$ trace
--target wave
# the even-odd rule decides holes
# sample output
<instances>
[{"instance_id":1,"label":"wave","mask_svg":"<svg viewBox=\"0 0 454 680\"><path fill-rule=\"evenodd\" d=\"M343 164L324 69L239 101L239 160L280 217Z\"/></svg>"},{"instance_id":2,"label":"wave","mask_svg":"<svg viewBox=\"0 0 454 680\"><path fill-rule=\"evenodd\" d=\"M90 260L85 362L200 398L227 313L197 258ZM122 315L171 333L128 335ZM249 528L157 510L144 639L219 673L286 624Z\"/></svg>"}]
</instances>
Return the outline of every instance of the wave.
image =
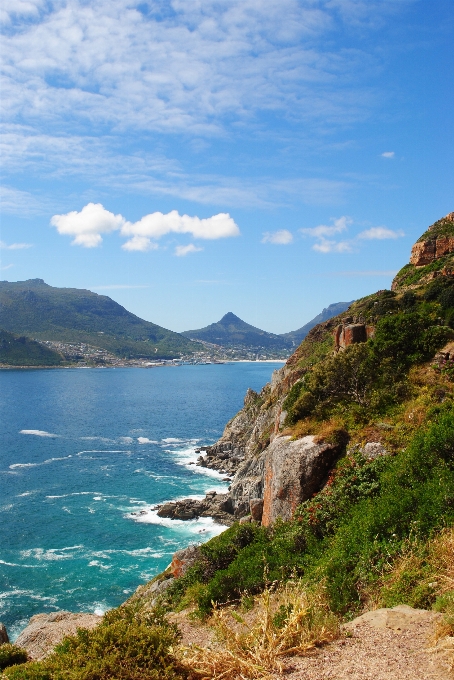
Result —
<instances>
[{"instance_id":1,"label":"wave","mask_svg":"<svg viewBox=\"0 0 454 680\"><path fill-rule=\"evenodd\" d=\"M138 437L137 440L139 444L157 444L160 442L153 440L151 440L146 437Z\"/></svg>"},{"instance_id":2,"label":"wave","mask_svg":"<svg viewBox=\"0 0 454 680\"><path fill-rule=\"evenodd\" d=\"M65 560L74 558L74 551L81 551L85 547L82 545L76 545L67 547L51 549L35 548L24 550L20 552L21 557L35 559L38 561L54 561Z\"/></svg>"},{"instance_id":3,"label":"wave","mask_svg":"<svg viewBox=\"0 0 454 680\"><path fill-rule=\"evenodd\" d=\"M29 429L31 430L25 429L24 429L20 431L20 434L31 435L42 437L46 437L55 438L59 437L59 435L45 431L39 430Z\"/></svg>"},{"instance_id":4,"label":"wave","mask_svg":"<svg viewBox=\"0 0 454 680\"><path fill-rule=\"evenodd\" d=\"M38 463L21 463L11 464L8 468L12 470L17 468L21 468L36 467L67 459L72 458L72 455L61 457L54 457Z\"/></svg>"},{"instance_id":5,"label":"wave","mask_svg":"<svg viewBox=\"0 0 454 680\"><path fill-rule=\"evenodd\" d=\"M128 519L131 519L138 523L158 525L174 530L180 533L184 533L192 535L203 535L207 538L220 534L228 528L227 526L216 524L213 519L209 517L205 517L192 520L182 520L159 517L155 506L142 510L138 513L129 513L124 516Z\"/></svg>"}]
</instances>

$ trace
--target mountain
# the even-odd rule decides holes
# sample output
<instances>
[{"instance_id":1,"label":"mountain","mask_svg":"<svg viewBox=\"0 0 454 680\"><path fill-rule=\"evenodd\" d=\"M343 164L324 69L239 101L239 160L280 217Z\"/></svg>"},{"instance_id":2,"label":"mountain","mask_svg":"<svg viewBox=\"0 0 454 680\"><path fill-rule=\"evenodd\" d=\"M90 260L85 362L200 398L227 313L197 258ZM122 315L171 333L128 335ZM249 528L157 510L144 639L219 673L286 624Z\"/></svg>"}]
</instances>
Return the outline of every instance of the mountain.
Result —
<instances>
[{"instance_id":1,"label":"mountain","mask_svg":"<svg viewBox=\"0 0 454 680\"><path fill-rule=\"evenodd\" d=\"M17 336L4 330L0 330L0 364L12 366L57 366L63 364L63 357L57 352L40 344L40 343L23 336Z\"/></svg>"},{"instance_id":2,"label":"mountain","mask_svg":"<svg viewBox=\"0 0 454 680\"><path fill-rule=\"evenodd\" d=\"M121 357L134 358L172 358L201 349L200 345L192 342L181 335L139 318L108 297L84 289L52 287L39 278L25 281L14 282L0 281L0 327L10 332L42 340L56 340L66 343L81 342L105 349Z\"/></svg>"},{"instance_id":3,"label":"mountain","mask_svg":"<svg viewBox=\"0 0 454 680\"><path fill-rule=\"evenodd\" d=\"M312 328L313 328L318 324L328 320L333 317L347 310L349 306L354 302L352 301L348 302L340 302L334 303L323 309L323 311L302 327L297 330L282 334L281 337L291 340L295 347L301 343Z\"/></svg>"},{"instance_id":4,"label":"mountain","mask_svg":"<svg viewBox=\"0 0 454 680\"><path fill-rule=\"evenodd\" d=\"M218 322L201 329L185 331L181 334L186 337L195 340L199 340L227 347L239 347L251 349L257 349L264 348L270 350L287 350L292 347L291 341L278 335L267 332L248 324L231 312L229 312L222 317Z\"/></svg>"}]
</instances>

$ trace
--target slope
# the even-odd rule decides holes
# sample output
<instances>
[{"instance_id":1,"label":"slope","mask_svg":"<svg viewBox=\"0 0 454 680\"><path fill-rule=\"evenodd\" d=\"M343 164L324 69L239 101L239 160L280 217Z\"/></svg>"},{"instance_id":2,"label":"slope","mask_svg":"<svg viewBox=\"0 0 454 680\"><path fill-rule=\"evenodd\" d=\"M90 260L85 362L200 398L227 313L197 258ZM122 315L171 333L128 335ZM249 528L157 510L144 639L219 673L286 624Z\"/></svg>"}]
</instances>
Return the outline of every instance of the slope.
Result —
<instances>
[{"instance_id":1,"label":"slope","mask_svg":"<svg viewBox=\"0 0 454 680\"><path fill-rule=\"evenodd\" d=\"M293 344L288 339L259 329L245 322L230 311L222 317L218 322L201 329L185 331L181 334L186 337L196 340L201 340L226 347L241 347L251 349L273 349L282 350L290 348Z\"/></svg>"},{"instance_id":2,"label":"slope","mask_svg":"<svg viewBox=\"0 0 454 680\"><path fill-rule=\"evenodd\" d=\"M340 302L331 304L315 317L299 329L281 335L281 337L286 338L292 341L295 347L299 345L304 339L312 328L321 323L346 311L354 301L348 302Z\"/></svg>"},{"instance_id":3,"label":"slope","mask_svg":"<svg viewBox=\"0 0 454 680\"><path fill-rule=\"evenodd\" d=\"M35 341L23 336L20 337L6 331L0 330L0 364L4 364L10 366L57 366L63 364L63 357L55 351L46 347Z\"/></svg>"},{"instance_id":4,"label":"slope","mask_svg":"<svg viewBox=\"0 0 454 680\"><path fill-rule=\"evenodd\" d=\"M58 340L62 342L83 342L106 349L119 356L134 357L171 358L200 349L199 345L190 341L178 334L147 321L142 320L108 297L96 294L88 290L71 288L59 288L50 286L41 279L34 279L26 281L10 282L6 281L0 282L0 327L19 335L24 335L43 340Z\"/></svg>"}]
</instances>

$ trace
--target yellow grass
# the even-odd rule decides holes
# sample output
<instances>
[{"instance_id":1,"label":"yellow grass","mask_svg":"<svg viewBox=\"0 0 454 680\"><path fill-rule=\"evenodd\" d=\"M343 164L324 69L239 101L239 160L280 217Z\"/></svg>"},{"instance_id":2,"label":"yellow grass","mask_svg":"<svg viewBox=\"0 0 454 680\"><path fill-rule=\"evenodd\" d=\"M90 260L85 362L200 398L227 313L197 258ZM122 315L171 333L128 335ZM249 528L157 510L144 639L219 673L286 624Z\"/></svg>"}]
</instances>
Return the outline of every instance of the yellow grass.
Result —
<instances>
[{"instance_id":1,"label":"yellow grass","mask_svg":"<svg viewBox=\"0 0 454 680\"><path fill-rule=\"evenodd\" d=\"M315 647L335 639L339 633L339 623L337 618L330 612L321 589L317 593L305 591L299 583L287 583L275 592L267 590L256 598L254 607L246 616L231 608L215 610L210 624L215 628L220 643L219 647L213 649L198 647L181 648L182 662L195 678L210 680L258 680L266 677L273 672L280 672L284 669L283 657L306 653Z\"/></svg>"}]
</instances>

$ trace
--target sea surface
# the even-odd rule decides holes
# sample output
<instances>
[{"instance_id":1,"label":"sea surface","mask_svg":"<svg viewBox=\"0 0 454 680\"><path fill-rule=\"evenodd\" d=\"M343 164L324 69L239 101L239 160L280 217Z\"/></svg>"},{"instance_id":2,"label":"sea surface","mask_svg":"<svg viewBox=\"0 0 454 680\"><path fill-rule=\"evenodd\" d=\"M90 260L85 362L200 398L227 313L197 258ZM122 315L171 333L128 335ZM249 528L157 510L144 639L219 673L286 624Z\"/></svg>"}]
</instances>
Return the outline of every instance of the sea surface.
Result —
<instances>
[{"instance_id":1,"label":"sea surface","mask_svg":"<svg viewBox=\"0 0 454 680\"><path fill-rule=\"evenodd\" d=\"M196 448L217 441L226 423L241 408L247 387L259 390L282 363L250 363L152 368L25 370L0 370L0 618L14 640L33 614L61 609L101 613L122 603L139 586L167 567L174 552L188 544L202 542L224 529L208 518L186 522L160 519L153 508L158 502L187 497L201 497L210 489L226 491L227 485L218 473L195 466Z\"/></svg>"}]
</instances>

